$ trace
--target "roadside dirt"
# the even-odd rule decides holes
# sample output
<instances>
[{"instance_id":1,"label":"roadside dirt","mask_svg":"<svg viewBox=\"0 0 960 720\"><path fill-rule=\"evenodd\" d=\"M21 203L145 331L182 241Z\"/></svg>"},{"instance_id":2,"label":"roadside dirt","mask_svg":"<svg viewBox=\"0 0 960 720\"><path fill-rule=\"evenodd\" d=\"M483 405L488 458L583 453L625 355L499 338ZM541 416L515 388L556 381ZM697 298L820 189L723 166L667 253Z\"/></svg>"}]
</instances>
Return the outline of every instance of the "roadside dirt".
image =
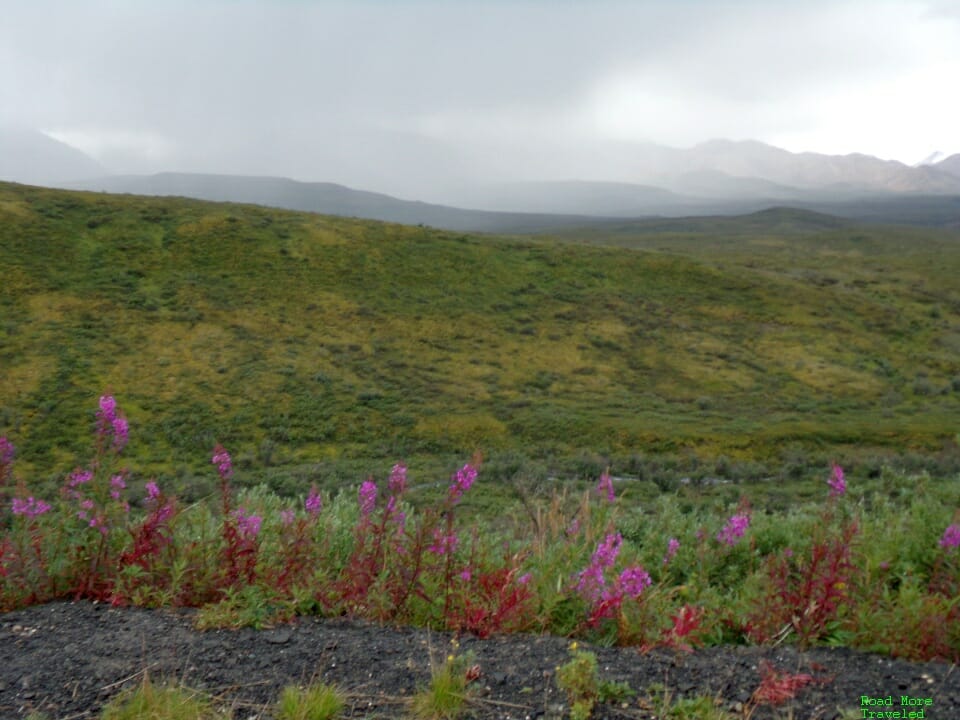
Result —
<instances>
[{"instance_id":1,"label":"roadside dirt","mask_svg":"<svg viewBox=\"0 0 960 720\"><path fill-rule=\"evenodd\" d=\"M22 718L36 709L52 719L96 717L103 704L118 693L139 683L146 671L153 681L173 680L210 694L237 719L271 718L270 709L284 685L320 679L338 684L350 694L347 718L404 718L409 696L430 681L431 656L438 664L452 651L452 635L408 628L390 628L341 619L301 618L297 623L266 630L194 631L191 612L115 608L86 602L58 602L0 615L0 718ZM657 651L642 655L635 648L595 648L602 680L626 682L637 694L623 703L597 706L594 718L616 720L659 717L649 689L659 683L675 698L708 695L722 708L746 718L765 661L777 671L811 675L815 681L798 690L795 698L778 705L758 705L750 717L818 720L861 716L861 696L892 698L893 706L872 710L923 710L927 720L960 719L960 670L948 664L906 662L845 649L817 649L802 653L791 647L769 648L724 647L701 650L686 655ZM485 639L460 637L458 653L474 652L481 676L472 685L472 698L464 717L482 720L567 717L566 697L556 686L555 669L569 659L567 638L521 635ZM926 707L900 707L900 696L931 699Z\"/></svg>"}]
</instances>

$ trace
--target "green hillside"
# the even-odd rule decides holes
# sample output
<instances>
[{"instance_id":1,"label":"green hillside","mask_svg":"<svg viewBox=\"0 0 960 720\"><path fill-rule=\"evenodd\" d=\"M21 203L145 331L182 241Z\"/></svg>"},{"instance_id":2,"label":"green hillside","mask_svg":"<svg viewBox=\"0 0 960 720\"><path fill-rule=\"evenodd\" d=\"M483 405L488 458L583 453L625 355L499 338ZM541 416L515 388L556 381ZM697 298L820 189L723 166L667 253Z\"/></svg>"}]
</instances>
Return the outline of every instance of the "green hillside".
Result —
<instances>
[{"instance_id":1,"label":"green hillside","mask_svg":"<svg viewBox=\"0 0 960 720\"><path fill-rule=\"evenodd\" d=\"M142 472L181 476L204 465L216 440L243 456L250 474L324 461L418 459L509 452L548 461L591 454L621 459L667 453L695 462L780 462L788 455L842 456L904 451L940 453L957 431L960 392L960 239L943 231L847 226L770 210L767 233L752 215L743 234L731 220L715 233L703 224L658 232L580 230L554 239L481 236L228 204L47 190L0 183L0 430L18 443L18 474L46 477L69 469L88 452L89 409L106 389L115 395L131 419L130 462Z\"/></svg>"}]
</instances>

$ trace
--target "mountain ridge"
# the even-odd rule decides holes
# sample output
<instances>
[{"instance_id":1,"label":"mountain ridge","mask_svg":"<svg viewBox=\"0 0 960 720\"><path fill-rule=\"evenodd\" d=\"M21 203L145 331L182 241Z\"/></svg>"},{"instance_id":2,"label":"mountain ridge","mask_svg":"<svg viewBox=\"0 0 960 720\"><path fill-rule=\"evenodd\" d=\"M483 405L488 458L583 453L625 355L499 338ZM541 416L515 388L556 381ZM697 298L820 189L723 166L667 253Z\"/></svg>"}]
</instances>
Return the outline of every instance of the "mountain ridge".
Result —
<instances>
[{"instance_id":1,"label":"mountain ridge","mask_svg":"<svg viewBox=\"0 0 960 720\"><path fill-rule=\"evenodd\" d=\"M535 232L584 224L593 219L737 215L785 205L861 220L960 227L960 154L915 167L858 153L831 155L807 152L795 153L755 140L711 140L686 149L647 144L617 143L570 149L553 169L558 173L567 165L571 171L562 179L489 180L481 171L470 183L452 183L418 197L413 185L399 195L365 190L334 182L310 182L272 175L163 172L151 175L106 175L94 160L37 131L22 137L0 129L0 177L30 184L136 194L182 196L215 201L246 202L281 208L475 232ZM574 171L595 156L595 164L608 168L610 178ZM44 152L59 151L63 166L43 165ZM508 176L511 166L498 157L500 176ZM516 171L523 157L509 159Z\"/></svg>"},{"instance_id":2,"label":"mountain ridge","mask_svg":"<svg viewBox=\"0 0 960 720\"><path fill-rule=\"evenodd\" d=\"M99 162L76 148L39 131L21 127L0 127L0 180L13 181L37 185L52 185L79 180L95 175L101 175L108 172Z\"/></svg>"}]
</instances>

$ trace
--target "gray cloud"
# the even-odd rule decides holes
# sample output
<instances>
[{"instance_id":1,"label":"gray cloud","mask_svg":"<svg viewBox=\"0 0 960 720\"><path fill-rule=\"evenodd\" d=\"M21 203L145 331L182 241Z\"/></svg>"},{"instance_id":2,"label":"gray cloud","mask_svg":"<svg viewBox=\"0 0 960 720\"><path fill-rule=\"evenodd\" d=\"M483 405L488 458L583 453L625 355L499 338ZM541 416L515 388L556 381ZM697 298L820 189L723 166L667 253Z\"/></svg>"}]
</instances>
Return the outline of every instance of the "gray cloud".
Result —
<instances>
[{"instance_id":1,"label":"gray cloud","mask_svg":"<svg viewBox=\"0 0 960 720\"><path fill-rule=\"evenodd\" d=\"M275 174L347 182L396 192L481 175L604 175L589 158L615 155L615 143L645 141L686 145L721 136L793 143L795 149L920 155L956 139L946 121L925 127L921 137L912 136L910 108L874 102L884 87L915 88L910 77L960 76L960 20L947 2L781 2L700 0L639 2L352 2L185 0L157 3L0 0L0 120L42 128L88 151L116 171L146 172L167 169ZM926 97L926 113L956 119L958 104L946 86L941 97ZM859 102L883 130L858 136L872 147L853 145L867 117L850 117ZM878 107L898 117L876 118Z\"/></svg>"}]
</instances>

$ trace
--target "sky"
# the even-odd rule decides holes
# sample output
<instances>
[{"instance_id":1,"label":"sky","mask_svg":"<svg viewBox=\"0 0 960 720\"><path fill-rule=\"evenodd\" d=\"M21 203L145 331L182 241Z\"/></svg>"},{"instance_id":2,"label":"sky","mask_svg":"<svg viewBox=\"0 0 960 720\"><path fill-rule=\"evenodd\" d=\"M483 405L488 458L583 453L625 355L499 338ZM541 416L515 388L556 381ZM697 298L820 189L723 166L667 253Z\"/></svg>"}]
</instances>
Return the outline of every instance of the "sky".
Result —
<instances>
[{"instance_id":1,"label":"sky","mask_svg":"<svg viewBox=\"0 0 960 720\"><path fill-rule=\"evenodd\" d=\"M113 173L177 171L278 175L417 196L438 182L459 182L471 177L629 179L628 171L614 162L620 148L648 143L686 148L714 138L755 139L795 152L864 153L913 165L934 151L960 153L960 3L953 0L582 0L413 2L406 0L0 0L0 123L39 129L92 155Z\"/></svg>"}]
</instances>

